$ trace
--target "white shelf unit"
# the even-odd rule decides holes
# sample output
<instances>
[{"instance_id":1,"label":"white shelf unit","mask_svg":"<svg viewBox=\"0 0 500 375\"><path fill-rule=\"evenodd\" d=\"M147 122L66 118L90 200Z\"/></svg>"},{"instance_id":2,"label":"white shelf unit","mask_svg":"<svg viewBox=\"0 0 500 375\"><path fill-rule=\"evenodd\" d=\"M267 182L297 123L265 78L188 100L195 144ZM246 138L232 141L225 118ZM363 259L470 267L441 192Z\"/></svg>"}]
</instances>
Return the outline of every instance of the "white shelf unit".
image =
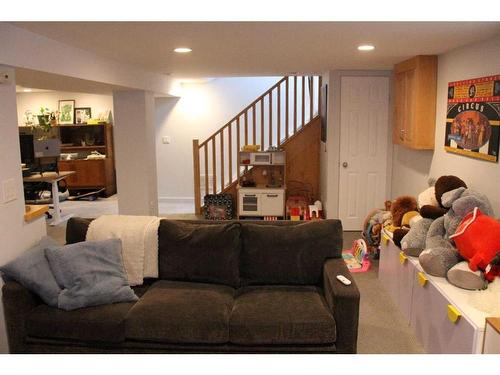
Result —
<instances>
[{"instance_id":1,"label":"white shelf unit","mask_svg":"<svg viewBox=\"0 0 500 375\"><path fill-rule=\"evenodd\" d=\"M470 296L480 291L470 291L453 286L445 278L435 277L425 273L419 263L418 258L405 256L385 233L381 245L379 268L379 279L384 288L389 294L424 347L427 353L478 353L482 352L487 313L480 311L469 304Z\"/></svg>"}]
</instances>

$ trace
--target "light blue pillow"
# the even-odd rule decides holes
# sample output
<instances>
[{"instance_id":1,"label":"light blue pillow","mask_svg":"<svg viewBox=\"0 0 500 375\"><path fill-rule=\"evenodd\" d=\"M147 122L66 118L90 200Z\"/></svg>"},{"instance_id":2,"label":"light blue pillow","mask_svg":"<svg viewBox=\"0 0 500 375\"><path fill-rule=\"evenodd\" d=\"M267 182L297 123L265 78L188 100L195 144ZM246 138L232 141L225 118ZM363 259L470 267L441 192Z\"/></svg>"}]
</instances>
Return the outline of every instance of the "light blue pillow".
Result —
<instances>
[{"instance_id":1,"label":"light blue pillow","mask_svg":"<svg viewBox=\"0 0 500 375\"><path fill-rule=\"evenodd\" d=\"M49 237L44 237L37 245L26 251L17 258L3 266L0 267L0 271L8 278L16 281L32 292L36 294L48 305L54 307L58 307L58 297L61 290L53 275L50 267L45 255L45 249L54 246L58 246L57 242Z\"/></svg>"},{"instance_id":2,"label":"light blue pillow","mask_svg":"<svg viewBox=\"0 0 500 375\"><path fill-rule=\"evenodd\" d=\"M49 247L45 251L50 267L58 284L64 290L59 294L58 307L65 310L72 310L85 307L121 302L135 301L139 299L130 287L124 269L122 256L121 239L111 239L102 241L86 241L59 247Z\"/></svg>"}]
</instances>

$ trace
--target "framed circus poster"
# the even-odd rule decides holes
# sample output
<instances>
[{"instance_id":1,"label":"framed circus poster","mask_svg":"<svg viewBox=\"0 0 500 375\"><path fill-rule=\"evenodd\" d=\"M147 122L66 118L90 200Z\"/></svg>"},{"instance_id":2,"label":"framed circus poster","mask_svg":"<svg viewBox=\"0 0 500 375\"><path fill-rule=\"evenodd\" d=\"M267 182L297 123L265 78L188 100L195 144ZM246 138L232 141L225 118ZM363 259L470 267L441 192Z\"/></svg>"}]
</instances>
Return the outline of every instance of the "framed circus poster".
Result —
<instances>
[{"instance_id":1,"label":"framed circus poster","mask_svg":"<svg viewBox=\"0 0 500 375\"><path fill-rule=\"evenodd\" d=\"M445 151L493 162L498 162L498 158L500 135L500 75L491 76L448 83L448 99L445 141Z\"/></svg>"}]
</instances>

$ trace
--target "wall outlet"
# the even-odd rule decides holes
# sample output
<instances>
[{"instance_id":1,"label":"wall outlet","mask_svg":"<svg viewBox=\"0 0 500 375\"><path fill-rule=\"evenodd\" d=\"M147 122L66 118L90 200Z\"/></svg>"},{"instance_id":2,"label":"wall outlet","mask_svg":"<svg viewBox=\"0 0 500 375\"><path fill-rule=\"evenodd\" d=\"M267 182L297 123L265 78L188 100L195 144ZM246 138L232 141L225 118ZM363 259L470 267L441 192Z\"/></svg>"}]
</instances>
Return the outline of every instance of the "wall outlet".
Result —
<instances>
[{"instance_id":1,"label":"wall outlet","mask_svg":"<svg viewBox=\"0 0 500 375\"><path fill-rule=\"evenodd\" d=\"M165 144L170 144L171 142L171 137L169 136L163 136L162 139L162 143Z\"/></svg>"},{"instance_id":2,"label":"wall outlet","mask_svg":"<svg viewBox=\"0 0 500 375\"><path fill-rule=\"evenodd\" d=\"M17 199L16 185L15 180L12 178L3 181L3 203L7 203L13 201Z\"/></svg>"}]
</instances>

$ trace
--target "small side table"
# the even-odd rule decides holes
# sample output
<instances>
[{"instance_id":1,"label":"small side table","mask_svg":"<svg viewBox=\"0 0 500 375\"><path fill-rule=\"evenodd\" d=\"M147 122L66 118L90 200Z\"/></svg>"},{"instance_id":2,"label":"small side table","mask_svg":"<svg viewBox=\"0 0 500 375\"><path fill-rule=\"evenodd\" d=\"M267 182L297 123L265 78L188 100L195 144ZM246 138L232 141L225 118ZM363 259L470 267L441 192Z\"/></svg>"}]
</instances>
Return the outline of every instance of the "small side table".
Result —
<instances>
[{"instance_id":1,"label":"small side table","mask_svg":"<svg viewBox=\"0 0 500 375\"><path fill-rule=\"evenodd\" d=\"M500 354L500 317L487 317L486 320L486 326L484 335L483 354Z\"/></svg>"},{"instance_id":2,"label":"small side table","mask_svg":"<svg viewBox=\"0 0 500 375\"><path fill-rule=\"evenodd\" d=\"M60 205L59 198L58 181L64 180L71 175L75 174L75 171L62 171L58 173L50 172L45 172L42 176L41 174L28 176L23 178L23 182L47 182L51 183L52 189L52 193L54 210L53 219L50 225L53 226L59 225L73 216L72 214L68 215L62 216L60 212Z\"/></svg>"}]
</instances>

